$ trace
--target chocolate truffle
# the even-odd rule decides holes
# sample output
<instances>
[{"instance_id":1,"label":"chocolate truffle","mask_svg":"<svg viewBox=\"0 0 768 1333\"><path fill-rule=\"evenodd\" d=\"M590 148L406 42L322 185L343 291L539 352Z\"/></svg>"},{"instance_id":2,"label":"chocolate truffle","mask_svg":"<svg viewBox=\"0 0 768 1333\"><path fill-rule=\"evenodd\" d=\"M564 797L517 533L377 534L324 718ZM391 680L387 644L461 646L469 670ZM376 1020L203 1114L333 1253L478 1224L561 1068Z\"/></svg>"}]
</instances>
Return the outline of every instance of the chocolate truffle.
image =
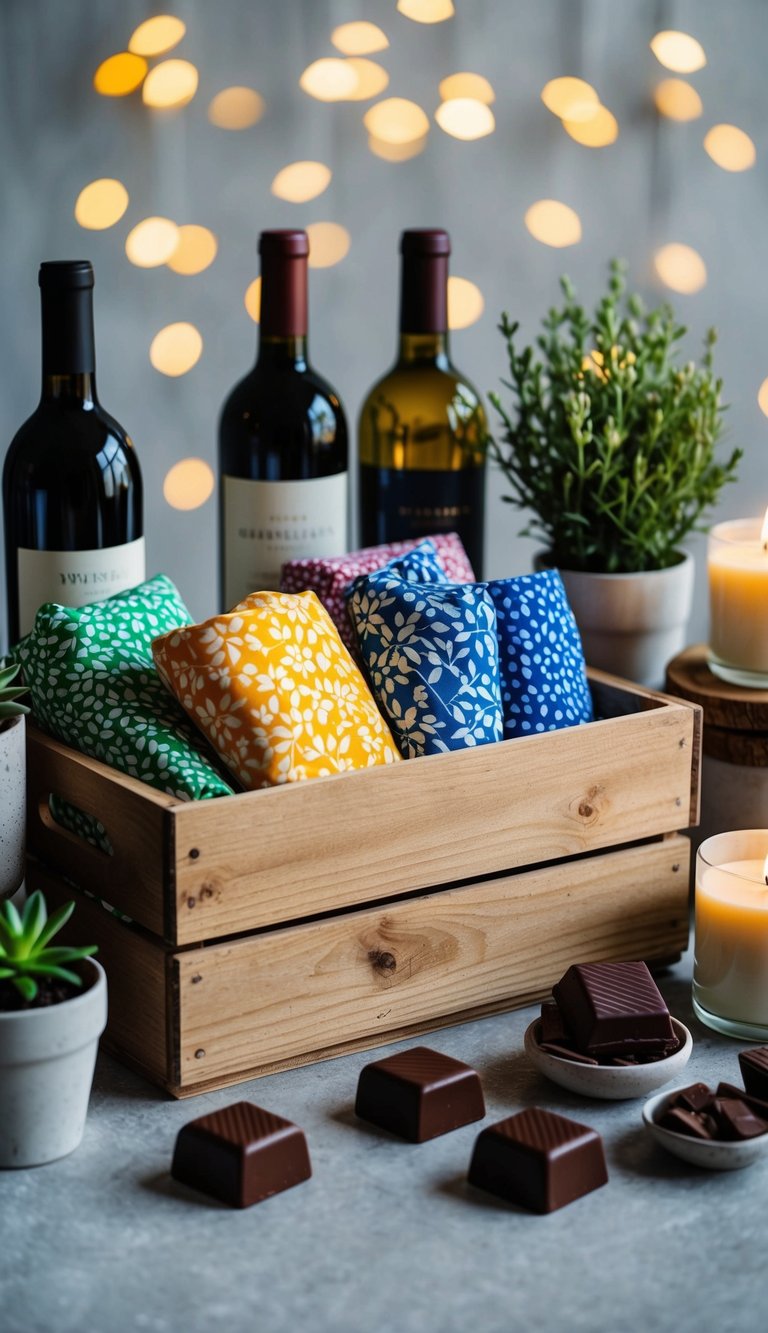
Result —
<instances>
[{"instance_id":1,"label":"chocolate truffle","mask_svg":"<svg viewBox=\"0 0 768 1333\"><path fill-rule=\"evenodd\" d=\"M233 1207L245 1208L307 1180L312 1174L304 1132L293 1123L254 1104L242 1101L189 1122L180 1130L176 1141L171 1172L173 1179L210 1195Z\"/></svg>"},{"instance_id":2,"label":"chocolate truffle","mask_svg":"<svg viewBox=\"0 0 768 1333\"><path fill-rule=\"evenodd\" d=\"M359 1076L355 1112L359 1117L412 1142L421 1143L482 1118L485 1114L483 1093L478 1073L462 1062L425 1047L415 1047L364 1067Z\"/></svg>"},{"instance_id":3,"label":"chocolate truffle","mask_svg":"<svg viewBox=\"0 0 768 1333\"><path fill-rule=\"evenodd\" d=\"M549 1213L606 1184L608 1177L601 1137L593 1129L542 1108L530 1107L483 1130L476 1141L469 1170L469 1183L538 1213Z\"/></svg>"}]
</instances>

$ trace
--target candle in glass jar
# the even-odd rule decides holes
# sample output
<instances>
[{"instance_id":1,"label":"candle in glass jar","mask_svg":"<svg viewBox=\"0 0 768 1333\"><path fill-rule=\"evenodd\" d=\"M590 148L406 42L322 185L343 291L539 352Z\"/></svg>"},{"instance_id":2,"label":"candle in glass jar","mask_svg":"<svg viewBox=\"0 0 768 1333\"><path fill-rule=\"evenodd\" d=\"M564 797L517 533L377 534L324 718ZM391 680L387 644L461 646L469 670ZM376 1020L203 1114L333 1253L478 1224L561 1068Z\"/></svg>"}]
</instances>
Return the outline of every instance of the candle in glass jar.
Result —
<instances>
[{"instance_id":1,"label":"candle in glass jar","mask_svg":"<svg viewBox=\"0 0 768 1333\"><path fill-rule=\"evenodd\" d=\"M696 859L694 999L698 1015L708 1021L712 1016L733 1027L768 1029L768 858L768 830L745 830L718 835L703 844ZM753 855L758 846L760 855Z\"/></svg>"},{"instance_id":2,"label":"candle in glass jar","mask_svg":"<svg viewBox=\"0 0 768 1333\"><path fill-rule=\"evenodd\" d=\"M768 510L764 519L744 519L718 524L711 530L708 551L708 572L710 607L710 664L714 673L731 682L761 688L768 685Z\"/></svg>"}]
</instances>

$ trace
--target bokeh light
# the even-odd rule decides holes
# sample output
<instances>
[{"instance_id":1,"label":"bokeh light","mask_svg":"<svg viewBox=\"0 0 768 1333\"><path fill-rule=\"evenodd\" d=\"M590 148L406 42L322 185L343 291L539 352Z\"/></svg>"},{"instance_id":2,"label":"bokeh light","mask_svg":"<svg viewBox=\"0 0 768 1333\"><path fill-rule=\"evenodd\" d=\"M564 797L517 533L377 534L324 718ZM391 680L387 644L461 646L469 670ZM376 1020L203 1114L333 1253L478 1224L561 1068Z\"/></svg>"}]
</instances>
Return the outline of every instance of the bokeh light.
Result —
<instances>
[{"instance_id":1,"label":"bokeh light","mask_svg":"<svg viewBox=\"0 0 768 1333\"><path fill-rule=\"evenodd\" d=\"M186 25L181 19L170 15L157 15L146 20L135 29L128 44L128 50L141 56L155 56L166 52L178 44L185 35Z\"/></svg>"},{"instance_id":2,"label":"bokeh light","mask_svg":"<svg viewBox=\"0 0 768 1333\"><path fill-rule=\"evenodd\" d=\"M695 88L684 80L671 78L660 81L654 90L654 102L659 113L670 119L682 122L693 120L701 116L703 109L701 97Z\"/></svg>"},{"instance_id":3,"label":"bokeh light","mask_svg":"<svg viewBox=\"0 0 768 1333\"><path fill-rule=\"evenodd\" d=\"M582 145L596 148L610 145L616 141L619 133L618 123L615 117L606 107L599 105L593 117L586 120L571 121L564 119L562 123L564 128L571 138Z\"/></svg>"},{"instance_id":4,"label":"bokeh light","mask_svg":"<svg viewBox=\"0 0 768 1333\"><path fill-rule=\"evenodd\" d=\"M748 134L733 124L719 124L712 127L707 133L703 141L705 150L713 161L724 170L734 172L746 171L755 164L756 152L754 143Z\"/></svg>"},{"instance_id":5,"label":"bokeh light","mask_svg":"<svg viewBox=\"0 0 768 1333\"><path fill-rule=\"evenodd\" d=\"M138 55L127 52L122 52L108 58L100 64L94 75L94 88L100 95L115 97L128 95L140 86L146 75L148 67L147 61Z\"/></svg>"},{"instance_id":6,"label":"bokeh light","mask_svg":"<svg viewBox=\"0 0 768 1333\"><path fill-rule=\"evenodd\" d=\"M142 99L146 106L164 109L181 107L189 103L194 97L198 87L199 79L197 68L190 62L178 59L170 59L162 62L154 67L147 76L142 87Z\"/></svg>"},{"instance_id":7,"label":"bokeh light","mask_svg":"<svg viewBox=\"0 0 768 1333\"><path fill-rule=\"evenodd\" d=\"M654 257L654 267L659 278L670 289L681 294L694 294L705 286L707 279L707 270L703 259L692 247L678 243L669 243L658 250Z\"/></svg>"},{"instance_id":8,"label":"bokeh light","mask_svg":"<svg viewBox=\"0 0 768 1333\"><path fill-rule=\"evenodd\" d=\"M357 76L351 62L335 57L317 59L307 67L299 78L299 85L303 91L318 100L328 102L344 100L354 93L357 85Z\"/></svg>"},{"instance_id":9,"label":"bokeh light","mask_svg":"<svg viewBox=\"0 0 768 1333\"><path fill-rule=\"evenodd\" d=\"M330 221L308 224L306 230L309 240L309 267L314 268L324 268L333 266L345 258L349 251L352 240L347 229L341 225Z\"/></svg>"},{"instance_id":10,"label":"bokeh light","mask_svg":"<svg viewBox=\"0 0 768 1333\"><path fill-rule=\"evenodd\" d=\"M457 98L471 98L489 105L495 101L495 93L491 84L484 76L470 72L460 72L443 78L439 85L440 100L445 101Z\"/></svg>"},{"instance_id":11,"label":"bokeh light","mask_svg":"<svg viewBox=\"0 0 768 1333\"><path fill-rule=\"evenodd\" d=\"M542 90L540 95L543 103L553 114L564 120L574 121L586 121L594 116L600 104L597 92L590 84L581 79L572 77L560 77L549 81Z\"/></svg>"},{"instance_id":12,"label":"bokeh light","mask_svg":"<svg viewBox=\"0 0 768 1333\"><path fill-rule=\"evenodd\" d=\"M80 226L87 229L100 230L113 226L124 214L128 206L129 198L126 188L120 181L112 178L101 178L92 182L81 190L75 203L74 216Z\"/></svg>"},{"instance_id":13,"label":"bokeh light","mask_svg":"<svg viewBox=\"0 0 768 1333\"><path fill-rule=\"evenodd\" d=\"M397 10L406 17L418 22L428 24L440 22L452 18L455 12L453 0L398 0Z\"/></svg>"},{"instance_id":14,"label":"bokeh light","mask_svg":"<svg viewBox=\"0 0 768 1333\"><path fill-rule=\"evenodd\" d=\"M369 134L368 141L368 147L373 154L384 160L392 162L404 162L421 154L427 146L428 136L424 135L418 139L403 143L391 143Z\"/></svg>"},{"instance_id":15,"label":"bokeh light","mask_svg":"<svg viewBox=\"0 0 768 1333\"><path fill-rule=\"evenodd\" d=\"M200 273L209 267L217 256L218 244L215 235L206 227L195 224L185 224L178 227L178 242L167 262L168 267L177 273L184 275L192 275Z\"/></svg>"},{"instance_id":16,"label":"bokeh light","mask_svg":"<svg viewBox=\"0 0 768 1333\"><path fill-rule=\"evenodd\" d=\"M147 268L160 266L168 261L176 248L179 237L179 228L172 220L162 217L153 216L145 219L134 227L129 233L125 243L125 250L128 258L135 266Z\"/></svg>"},{"instance_id":17,"label":"bokeh light","mask_svg":"<svg viewBox=\"0 0 768 1333\"><path fill-rule=\"evenodd\" d=\"M495 119L493 113L488 105L474 98L462 97L442 102L435 114L436 121L445 132L455 138L466 141L476 140L493 132L495 128Z\"/></svg>"},{"instance_id":18,"label":"bokeh light","mask_svg":"<svg viewBox=\"0 0 768 1333\"><path fill-rule=\"evenodd\" d=\"M289 202L299 203L308 201L319 196L328 186L332 177L331 169L321 162L307 160L291 163L279 171L272 181L271 189L272 195Z\"/></svg>"},{"instance_id":19,"label":"bokeh light","mask_svg":"<svg viewBox=\"0 0 768 1333\"><path fill-rule=\"evenodd\" d=\"M477 322L484 312L484 298L478 286L469 280L452 274L448 279L447 294L448 326L452 330L464 329Z\"/></svg>"},{"instance_id":20,"label":"bokeh light","mask_svg":"<svg viewBox=\"0 0 768 1333\"><path fill-rule=\"evenodd\" d=\"M386 49L389 45L389 41L380 27L370 21L352 21L339 26L331 33L331 42L339 51L348 56L360 56Z\"/></svg>"},{"instance_id":21,"label":"bokeh light","mask_svg":"<svg viewBox=\"0 0 768 1333\"><path fill-rule=\"evenodd\" d=\"M178 322L166 326L157 333L151 343L149 355L152 367L169 377L177 377L185 374L195 366L200 358L203 348L203 338L195 326L186 322Z\"/></svg>"},{"instance_id":22,"label":"bokeh light","mask_svg":"<svg viewBox=\"0 0 768 1333\"><path fill-rule=\"evenodd\" d=\"M650 47L660 64L676 73L693 73L704 67L707 62L705 53L700 43L689 34L675 30L665 30L655 34L650 43Z\"/></svg>"},{"instance_id":23,"label":"bokeh light","mask_svg":"<svg viewBox=\"0 0 768 1333\"><path fill-rule=\"evenodd\" d=\"M758 403L760 408L765 415L768 416L768 378L765 378L761 385L758 394Z\"/></svg>"},{"instance_id":24,"label":"bokeh light","mask_svg":"<svg viewBox=\"0 0 768 1333\"><path fill-rule=\"evenodd\" d=\"M205 460L191 456L175 464L167 473L163 485L163 492L165 499L170 506L178 510L189 511L201 507L210 497L214 490L215 482L213 470Z\"/></svg>"},{"instance_id":25,"label":"bokeh light","mask_svg":"<svg viewBox=\"0 0 768 1333\"><path fill-rule=\"evenodd\" d=\"M235 131L243 130L257 123L264 114L265 104L263 97L254 89L243 86L233 86L224 89L214 96L208 107L208 118L211 123L220 128Z\"/></svg>"},{"instance_id":26,"label":"bokeh light","mask_svg":"<svg viewBox=\"0 0 768 1333\"><path fill-rule=\"evenodd\" d=\"M407 99L399 98L389 98L377 103L368 110L364 117L364 124L370 135L379 140L394 144L405 144L421 138L429 132L429 121L427 115L419 105Z\"/></svg>"},{"instance_id":27,"label":"bokeh light","mask_svg":"<svg viewBox=\"0 0 768 1333\"><path fill-rule=\"evenodd\" d=\"M582 237L582 227L578 213L562 202L552 199L543 199L532 204L525 213L525 225L530 234L539 242L557 248L565 247L578 243Z\"/></svg>"},{"instance_id":28,"label":"bokeh light","mask_svg":"<svg viewBox=\"0 0 768 1333\"><path fill-rule=\"evenodd\" d=\"M261 286L261 277L259 276L251 282L246 291L244 298L244 302L247 313L254 322L258 324L260 320Z\"/></svg>"},{"instance_id":29,"label":"bokeh light","mask_svg":"<svg viewBox=\"0 0 768 1333\"><path fill-rule=\"evenodd\" d=\"M354 89L345 100L354 101L364 101L381 94L388 86L390 77L388 72L376 62L361 57L351 57L346 62L354 71L357 77L357 81Z\"/></svg>"}]
</instances>

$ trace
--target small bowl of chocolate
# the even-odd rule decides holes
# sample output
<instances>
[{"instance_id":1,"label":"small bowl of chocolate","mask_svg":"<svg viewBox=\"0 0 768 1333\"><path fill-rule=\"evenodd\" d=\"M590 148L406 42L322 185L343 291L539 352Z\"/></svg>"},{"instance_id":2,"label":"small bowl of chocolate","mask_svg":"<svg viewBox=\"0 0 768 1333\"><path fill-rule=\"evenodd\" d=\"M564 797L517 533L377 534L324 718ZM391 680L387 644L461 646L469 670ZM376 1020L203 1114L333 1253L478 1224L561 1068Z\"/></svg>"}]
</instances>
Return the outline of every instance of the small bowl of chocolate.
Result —
<instances>
[{"instance_id":1,"label":"small bowl of chocolate","mask_svg":"<svg viewBox=\"0 0 768 1333\"><path fill-rule=\"evenodd\" d=\"M524 1040L526 1052L534 1066L550 1080L582 1096L611 1100L626 1100L645 1096L680 1075L691 1055L693 1043L689 1030L671 1015L646 965L642 962L577 964L570 967L553 989L553 999L543 1003L540 1017L527 1028Z\"/></svg>"},{"instance_id":2,"label":"small bowl of chocolate","mask_svg":"<svg viewBox=\"0 0 768 1333\"><path fill-rule=\"evenodd\" d=\"M715 1091L702 1082L660 1093L648 1100L642 1110L645 1129L662 1148L689 1163L707 1170L735 1170L751 1165L768 1152L768 1103L754 1098L742 1089L726 1083L720 1083Z\"/></svg>"}]
</instances>

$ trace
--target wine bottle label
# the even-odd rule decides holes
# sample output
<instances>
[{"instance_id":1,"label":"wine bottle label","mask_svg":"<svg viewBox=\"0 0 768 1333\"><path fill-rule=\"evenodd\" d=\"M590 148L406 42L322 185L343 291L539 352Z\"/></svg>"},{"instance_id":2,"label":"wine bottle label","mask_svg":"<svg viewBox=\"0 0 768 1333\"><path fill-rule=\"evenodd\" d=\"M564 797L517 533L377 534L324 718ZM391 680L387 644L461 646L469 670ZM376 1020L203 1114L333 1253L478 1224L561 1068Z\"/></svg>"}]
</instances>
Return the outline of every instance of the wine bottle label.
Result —
<instances>
[{"instance_id":1,"label":"wine bottle label","mask_svg":"<svg viewBox=\"0 0 768 1333\"><path fill-rule=\"evenodd\" d=\"M281 565L292 559L341 555L347 551L348 474L344 472L327 477L285 481L263 481L223 476L223 552L225 609L230 609L253 591L279 589Z\"/></svg>"},{"instance_id":2,"label":"wine bottle label","mask_svg":"<svg viewBox=\"0 0 768 1333\"><path fill-rule=\"evenodd\" d=\"M59 551L18 548L19 616L21 636L33 629L36 612L43 603L52 602L75 608L110 597L142 583L145 578L145 541L143 537L128 543L94 550Z\"/></svg>"},{"instance_id":3,"label":"wine bottle label","mask_svg":"<svg viewBox=\"0 0 768 1333\"><path fill-rule=\"evenodd\" d=\"M483 558L485 468L471 467L453 471L381 468L368 464L360 464L360 491L361 541L364 546L421 538L436 533L456 532L461 539L477 577L481 577Z\"/></svg>"}]
</instances>

